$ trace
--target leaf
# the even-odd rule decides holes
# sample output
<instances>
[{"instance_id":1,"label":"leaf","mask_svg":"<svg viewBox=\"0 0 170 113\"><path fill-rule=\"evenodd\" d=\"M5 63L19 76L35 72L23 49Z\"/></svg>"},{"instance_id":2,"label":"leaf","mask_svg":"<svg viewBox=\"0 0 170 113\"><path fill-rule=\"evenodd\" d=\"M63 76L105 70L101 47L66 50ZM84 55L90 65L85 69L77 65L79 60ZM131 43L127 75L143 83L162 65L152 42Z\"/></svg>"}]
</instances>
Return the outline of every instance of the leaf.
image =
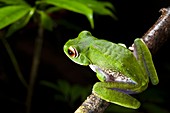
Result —
<instances>
[{"instance_id":1,"label":"leaf","mask_svg":"<svg viewBox=\"0 0 170 113\"><path fill-rule=\"evenodd\" d=\"M87 98L88 94L89 95L92 88L91 86L85 86L87 87L78 85L74 85L72 86L71 87L70 93L71 99L71 101L75 102L78 98L81 98L82 101L86 99L84 98Z\"/></svg>"},{"instance_id":2,"label":"leaf","mask_svg":"<svg viewBox=\"0 0 170 113\"><path fill-rule=\"evenodd\" d=\"M93 13L92 9L91 9L84 4L77 1L71 0L42 0L44 1L40 1L36 3L45 3L55 5L55 6L63 8L74 12L82 14L86 16L90 22L92 28L94 27L93 18Z\"/></svg>"},{"instance_id":3,"label":"leaf","mask_svg":"<svg viewBox=\"0 0 170 113\"><path fill-rule=\"evenodd\" d=\"M62 94L57 94L55 95L55 99L58 100L65 102L70 103L70 105L74 105L75 101L79 99L84 100L90 92L91 90L89 89L93 88L91 86L85 87L78 85L70 85L67 81L63 80L58 80L56 85L55 83L54 85L54 83L42 80L41 83L42 84L50 88L52 88L60 92Z\"/></svg>"},{"instance_id":4,"label":"leaf","mask_svg":"<svg viewBox=\"0 0 170 113\"><path fill-rule=\"evenodd\" d=\"M35 8L32 8L29 12L28 14L27 14L23 17L10 26L6 35L6 37L8 37L12 35L13 33L27 25L27 24L34 13L35 12Z\"/></svg>"},{"instance_id":5,"label":"leaf","mask_svg":"<svg viewBox=\"0 0 170 113\"><path fill-rule=\"evenodd\" d=\"M83 4L84 4L90 8L96 13L102 15L108 15L114 18L115 19L116 19L118 18L114 15L112 11L115 11L115 9L113 5L109 2L102 1L90 0L85 0L87 1L83 0L76 0L74 1L78 1L82 3Z\"/></svg>"},{"instance_id":6,"label":"leaf","mask_svg":"<svg viewBox=\"0 0 170 113\"><path fill-rule=\"evenodd\" d=\"M30 11L30 7L29 7L26 5L15 5L11 6L6 6L2 8L0 8L0 29L1 29L11 24L24 16Z\"/></svg>"},{"instance_id":7,"label":"leaf","mask_svg":"<svg viewBox=\"0 0 170 113\"><path fill-rule=\"evenodd\" d=\"M55 84L54 83L43 80L39 83L41 84L54 89L58 91L60 88Z\"/></svg>"},{"instance_id":8,"label":"leaf","mask_svg":"<svg viewBox=\"0 0 170 113\"><path fill-rule=\"evenodd\" d=\"M14 5L20 5L18 4L22 5L20 4L25 5L29 5L23 0L0 0L0 2L2 2L6 4L14 4L12 5L16 4Z\"/></svg>"},{"instance_id":9,"label":"leaf","mask_svg":"<svg viewBox=\"0 0 170 113\"><path fill-rule=\"evenodd\" d=\"M62 93L64 94L62 95L69 95L70 87L69 83L63 80L59 80L58 79L57 84L43 80L42 79L41 84L42 84L46 86L56 90Z\"/></svg>"},{"instance_id":10,"label":"leaf","mask_svg":"<svg viewBox=\"0 0 170 113\"><path fill-rule=\"evenodd\" d=\"M50 13L58 11L64 8L56 7L49 7L46 11L46 13Z\"/></svg>"},{"instance_id":11,"label":"leaf","mask_svg":"<svg viewBox=\"0 0 170 113\"><path fill-rule=\"evenodd\" d=\"M40 13L41 21L41 25L46 29L50 31L52 31L53 25L54 27L54 21L49 17L51 16L48 16L45 12L41 11L38 11L39 15Z\"/></svg>"}]
</instances>

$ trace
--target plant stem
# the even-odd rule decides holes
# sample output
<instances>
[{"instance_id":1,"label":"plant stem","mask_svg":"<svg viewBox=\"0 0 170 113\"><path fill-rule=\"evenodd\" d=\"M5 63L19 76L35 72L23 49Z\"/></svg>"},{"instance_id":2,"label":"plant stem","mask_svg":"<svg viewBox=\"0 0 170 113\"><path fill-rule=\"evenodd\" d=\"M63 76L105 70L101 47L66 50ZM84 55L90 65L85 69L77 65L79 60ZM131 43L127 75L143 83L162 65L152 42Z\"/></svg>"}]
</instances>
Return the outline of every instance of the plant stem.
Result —
<instances>
[{"instance_id":1,"label":"plant stem","mask_svg":"<svg viewBox=\"0 0 170 113\"><path fill-rule=\"evenodd\" d=\"M23 76L23 74L22 74L17 61L15 56L9 44L5 38L0 39L2 40L2 42L4 45L8 53L13 65L18 76L18 77L25 87L28 87L28 85L26 81Z\"/></svg>"},{"instance_id":2,"label":"plant stem","mask_svg":"<svg viewBox=\"0 0 170 113\"><path fill-rule=\"evenodd\" d=\"M155 23L146 33L142 38L148 47L152 54L157 52L157 51L167 40L170 36L170 8L163 8L160 10L162 13L162 14ZM92 93L82 104L75 112L76 113L103 113L105 110L110 104L110 103L103 100L96 96Z\"/></svg>"},{"instance_id":3,"label":"plant stem","mask_svg":"<svg viewBox=\"0 0 170 113\"><path fill-rule=\"evenodd\" d=\"M35 43L35 49L33 59L32 66L31 70L29 83L27 95L26 102L26 108L27 106L26 111L26 113L30 113L31 107L32 98L34 87L35 82L37 75L38 68L40 60L41 50L42 50L43 38L43 30L44 30L42 26L40 25L39 24L38 35L36 38Z\"/></svg>"}]
</instances>

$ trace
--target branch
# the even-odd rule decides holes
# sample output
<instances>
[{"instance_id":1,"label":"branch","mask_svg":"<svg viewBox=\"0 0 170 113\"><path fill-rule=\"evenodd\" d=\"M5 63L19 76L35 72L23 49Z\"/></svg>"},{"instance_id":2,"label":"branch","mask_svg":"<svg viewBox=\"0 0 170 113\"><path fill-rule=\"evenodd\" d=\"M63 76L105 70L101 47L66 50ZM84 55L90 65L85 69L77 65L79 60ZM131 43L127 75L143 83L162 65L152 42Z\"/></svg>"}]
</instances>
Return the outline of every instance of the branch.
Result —
<instances>
[{"instance_id":1,"label":"branch","mask_svg":"<svg viewBox=\"0 0 170 113\"><path fill-rule=\"evenodd\" d=\"M152 27L146 32L142 38L148 47L152 54L156 53L161 46L165 43L170 36L170 7L168 8L163 8L160 10L162 14L161 15ZM87 98L82 104L75 112L76 113L103 113L105 110L110 104L110 103L103 100L96 96L92 93L91 95L87 97Z\"/></svg>"},{"instance_id":2,"label":"branch","mask_svg":"<svg viewBox=\"0 0 170 113\"><path fill-rule=\"evenodd\" d=\"M151 53L154 54L158 51L158 48L159 50L161 46L167 41L170 36L170 7L166 8L162 8L160 11L162 14L158 19L154 25L148 30L142 38L148 47Z\"/></svg>"},{"instance_id":3,"label":"branch","mask_svg":"<svg viewBox=\"0 0 170 113\"><path fill-rule=\"evenodd\" d=\"M76 113L103 113L105 110L110 104L111 103L104 101L106 100L103 100L94 94L92 93L91 95L87 97L87 98L82 104L75 112Z\"/></svg>"}]
</instances>

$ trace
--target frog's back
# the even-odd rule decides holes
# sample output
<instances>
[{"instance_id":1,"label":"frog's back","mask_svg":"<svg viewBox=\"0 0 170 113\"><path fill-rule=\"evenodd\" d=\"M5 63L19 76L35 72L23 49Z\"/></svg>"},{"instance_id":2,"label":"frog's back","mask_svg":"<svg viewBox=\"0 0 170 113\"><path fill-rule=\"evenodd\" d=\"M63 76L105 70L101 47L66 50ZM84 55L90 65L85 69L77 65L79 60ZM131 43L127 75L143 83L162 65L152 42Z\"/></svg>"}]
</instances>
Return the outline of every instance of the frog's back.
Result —
<instances>
[{"instance_id":1,"label":"frog's back","mask_svg":"<svg viewBox=\"0 0 170 113\"><path fill-rule=\"evenodd\" d=\"M97 57L104 57L101 59L105 59L106 61L110 59L110 60L120 62L122 60L124 60L129 59L130 61L129 57L132 58L132 57L135 58L134 57L131 51L129 50L125 47L121 45L116 44L105 40L95 40L94 43L93 42L90 46L91 51L95 51L91 53L94 53L99 54L101 55ZM132 60L136 60L137 59L132 59Z\"/></svg>"},{"instance_id":2,"label":"frog's back","mask_svg":"<svg viewBox=\"0 0 170 113\"><path fill-rule=\"evenodd\" d=\"M89 48L90 54L88 55L90 58L93 64L106 69L112 69L114 71L120 72L125 75L128 76L130 75L135 77L141 70L138 68L140 67L136 59L131 51L121 45L116 44L105 40L96 40L91 44ZM132 74L133 72L133 76Z\"/></svg>"}]
</instances>

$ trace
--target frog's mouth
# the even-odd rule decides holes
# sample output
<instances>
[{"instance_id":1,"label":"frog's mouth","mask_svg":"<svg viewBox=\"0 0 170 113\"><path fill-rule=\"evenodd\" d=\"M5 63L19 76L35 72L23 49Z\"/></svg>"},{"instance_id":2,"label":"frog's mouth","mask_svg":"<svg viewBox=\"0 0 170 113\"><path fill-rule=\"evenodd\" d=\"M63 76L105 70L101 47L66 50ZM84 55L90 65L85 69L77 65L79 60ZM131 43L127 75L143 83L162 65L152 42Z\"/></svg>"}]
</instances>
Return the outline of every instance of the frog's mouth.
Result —
<instances>
[{"instance_id":1,"label":"frog's mouth","mask_svg":"<svg viewBox=\"0 0 170 113\"><path fill-rule=\"evenodd\" d=\"M95 72L99 73L105 76L105 81L110 82L114 82L112 81L118 82L131 83L135 83L133 80L128 77L124 75L119 72L116 72L110 69L103 69L95 65L89 64L91 65L89 65L91 69Z\"/></svg>"}]
</instances>

